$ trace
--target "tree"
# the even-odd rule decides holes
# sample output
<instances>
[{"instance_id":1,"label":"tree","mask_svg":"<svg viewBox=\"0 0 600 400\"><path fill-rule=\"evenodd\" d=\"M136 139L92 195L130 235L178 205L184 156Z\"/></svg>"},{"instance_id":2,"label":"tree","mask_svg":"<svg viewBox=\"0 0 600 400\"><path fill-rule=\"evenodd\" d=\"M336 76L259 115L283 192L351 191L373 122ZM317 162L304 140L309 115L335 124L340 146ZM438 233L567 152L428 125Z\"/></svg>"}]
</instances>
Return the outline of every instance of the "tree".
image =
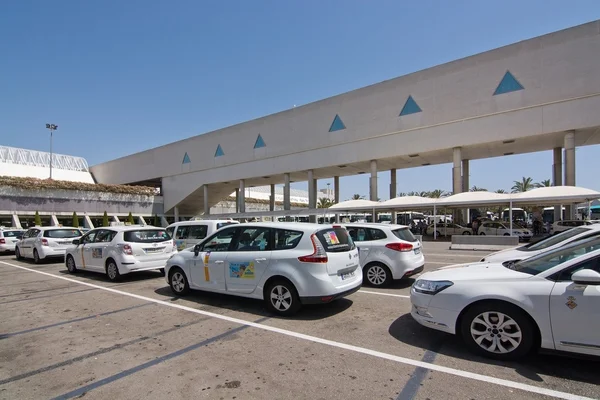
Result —
<instances>
[{"instance_id":1,"label":"tree","mask_svg":"<svg viewBox=\"0 0 600 400\"><path fill-rule=\"evenodd\" d=\"M355 194L352 196L352 200L361 200L365 199L365 196L359 194Z\"/></svg>"},{"instance_id":2,"label":"tree","mask_svg":"<svg viewBox=\"0 0 600 400\"><path fill-rule=\"evenodd\" d=\"M42 226L42 223L41 218L38 211L35 212L34 221L34 225L37 226Z\"/></svg>"},{"instance_id":3,"label":"tree","mask_svg":"<svg viewBox=\"0 0 600 400\"><path fill-rule=\"evenodd\" d=\"M552 184L550 179L546 179L539 182L534 185L536 188L547 187L551 187L552 185Z\"/></svg>"},{"instance_id":4,"label":"tree","mask_svg":"<svg viewBox=\"0 0 600 400\"><path fill-rule=\"evenodd\" d=\"M514 184L512 188L512 193L516 193L529 191L530 190L535 187L533 183L533 181L531 177L523 177L521 181L514 181Z\"/></svg>"},{"instance_id":5,"label":"tree","mask_svg":"<svg viewBox=\"0 0 600 400\"><path fill-rule=\"evenodd\" d=\"M417 193L417 196L424 197L431 197L430 194L430 192L426 191L422 191Z\"/></svg>"},{"instance_id":6,"label":"tree","mask_svg":"<svg viewBox=\"0 0 600 400\"><path fill-rule=\"evenodd\" d=\"M404 197L408 195L408 194L404 192L401 192L397 194L397 197Z\"/></svg>"},{"instance_id":7,"label":"tree","mask_svg":"<svg viewBox=\"0 0 600 400\"><path fill-rule=\"evenodd\" d=\"M104 211L103 218L103 224L102 222L103 227L108 227L110 225L108 216L106 211Z\"/></svg>"},{"instance_id":8,"label":"tree","mask_svg":"<svg viewBox=\"0 0 600 400\"><path fill-rule=\"evenodd\" d=\"M73 212L72 219L72 226L76 228L80 227L79 226L79 219L76 213L77 212Z\"/></svg>"},{"instance_id":9,"label":"tree","mask_svg":"<svg viewBox=\"0 0 600 400\"><path fill-rule=\"evenodd\" d=\"M487 190L487 189L479 187L474 185L470 190L472 192L488 191Z\"/></svg>"},{"instance_id":10,"label":"tree","mask_svg":"<svg viewBox=\"0 0 600 400\"><path fill-rule=\"evenodd\" d=\"M131 212L130 212L127 219L127 222L132 225L135 224L134 218Z\"/></svg>"},{"instance_id":11,"label":"tree","mask_svg":"<svg viewBox=\"0 0 600 400\"><path fill-rule=\"evenodd\" d=\"M434 191L429 192L427 197L436 198L440 198L445 196L446 192L444 190L438 189L432 190Z\"/></svg>"},{"instance_id":12,"label":"tree","mask_svg":"<svg viewBox=\"0 0 600 400\"><path fill-rule=\"evenodd\" d=\"M332 207L330 206L334 204L333 203L330 198L325 197L321 197L318 201L317 208L327 208Z\"/></svg>"},{"instance_id":13,"label":"tree","mask_svg":"<svg viewBox=\"0 0 600 400\"><path fill-rule=\"evenodd\" d=\"M504 194L507 192L503 189L499 189L495 191L495 193Z\"/></svg>"},{"instance_id":14,"label":"tree","mask_svg":"<svg viewBox=\"0 0 600 400\"><path fill-rule=\"evenodd\" d=\"M157 226L158 227L160 223L159 217L155 214L153 224L153 226Z\"/></svg>"}]
</instances>

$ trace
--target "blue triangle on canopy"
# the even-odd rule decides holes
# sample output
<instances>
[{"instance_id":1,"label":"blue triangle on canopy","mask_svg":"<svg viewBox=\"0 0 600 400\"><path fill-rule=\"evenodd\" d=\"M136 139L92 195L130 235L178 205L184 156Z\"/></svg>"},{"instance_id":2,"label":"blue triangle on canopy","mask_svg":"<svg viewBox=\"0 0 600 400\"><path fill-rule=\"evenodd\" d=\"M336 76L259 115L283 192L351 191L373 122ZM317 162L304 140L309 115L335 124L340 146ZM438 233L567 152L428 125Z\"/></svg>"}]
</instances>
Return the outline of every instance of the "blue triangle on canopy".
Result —
<instances>
[{"instance_id":1,"label":"blue triangle on canopy","mask_svg":"<svg viewBox=\"0 0 600 400\"><path fill-rule=\"evenodd\" d=\"M421 108L418 105L413 98L409 94L409 96L399 115L400 116L402 116L417 113L422 112Z\"/></svg>"},{"instance_id":2,"label":"blue triangle on canopy","mask_svg":"<svg viewBox=\"0 0 600 400\"><path fill-rule=\"evenodd\" d=\"M330 127L329 132L332 132L340 130L346 129L346 127L337 113Z\"/></svg>"},{"instance_id":3,"label":"blue triangle on canopy","mask_svg":"<svg viewBox=\"0 0 600 400\"><path fill-rule=\"evenodd\" d=\"M217 148L215 153L215 157L223 156L224 154L224 153L220 145L220 143Z\"/></svg>"},{"instance_id":4,"label":"blue triangle on canopy","mask_svg":"<svg viewBox=\"0 0 600 400\"><path fill-rule=\"evenodd\" d=\"M266 145L261 135L259 134L256 140L254 147L254 149L265 147L266 147Z\"/></svg>"},{"instance_id":5,"label":"blue triangle on canopy","mask_svg":"<svg viewBox=\"0 0 600 400\"><path fill-rule=\"evenodd\" d=\"M506 71L505 75L500 82L494 93L494 95L502 94L520 90L523 90L524 88L511 73L510 71Z\"/></svg>"},{"instance_id":6,"label":"blue triangle on canopy","mask_svg":"<svg viewBox=\"0 0 600 400\"><path fill-rule=\"evenodd\" d=\"M183 158L182 164L186 164L191 162L191 161L189 157L187 152L186 152Z\"/></svg>"}]
</instances>

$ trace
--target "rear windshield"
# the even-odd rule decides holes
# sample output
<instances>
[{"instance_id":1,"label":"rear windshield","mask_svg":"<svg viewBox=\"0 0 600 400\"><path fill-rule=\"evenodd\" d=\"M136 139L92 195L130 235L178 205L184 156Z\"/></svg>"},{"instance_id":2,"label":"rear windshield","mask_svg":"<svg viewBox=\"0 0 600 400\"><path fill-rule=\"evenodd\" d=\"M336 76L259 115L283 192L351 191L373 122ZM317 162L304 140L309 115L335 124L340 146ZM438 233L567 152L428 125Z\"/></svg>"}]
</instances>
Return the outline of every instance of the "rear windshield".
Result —
<instances>
[{"instance_id":1,"label":"rear windshield","mask_svg":"<svg viewBox=\"0 0 600 400\"><path fill-rule=\"evenodd\" d=\"M236 224L236 222L219 222L221 223L217 223L217 230L222 228L223 227Z\"/></svg>"},{"instance_id":2,"label":"rear windshield","mask_svg":"<svg viewBox=\"0 0 600 400\"><path fill-rule=\"evenodd\" d=\"M159 229L153 230L147 229L149 230L140 230L128 231L124 232L124 241L129 242L146 243L159 242L166 241L171 239L171 237L165 229Z\"/></svg>"},{"instance_id":3,"label":"rear windshield","mask_svg":"<svg viewBox=\"0 0 600 400\"><path fill-rule=\"evenodd\" d=\"M590 230L590 229L582 227L571 229L557 234L549 237L538 242L524 246L519 250L527 251L531 251L542 250L552 246L575 236L586 232Z\"/></svg>"},{"instance_id":4,"label":"rear windshield","mask_svg":"<svg viewBox=\"0 0 600 400\"><path fill-rule=\"evenodd\" d=\"M17 237L22 236L24 232L22 231L3 231L3 236L6 237Z\"/></svg>"},{"instance_id":5,"label":"rear windshield","mask_svg":"<svg viewBox=\"0 0 600 400\"><path fill-rule=\"evenodd\" d=\"M408 228L401 228L392 231L393 233L398 239L410 242L415 242L418 240Z\"/></svg>"},{"instance_id":6,"label":"rear windshield","mask_svg":"<svg viewBox=\"0 0 600 400\"><path fill-rule=\"evenodd\" d=\"M355 245L348 233L347 229L340 227L335 227L322 230L317 232L316 236L322 244L327 252L344 252L352 250L355 248Z\"/></svg>"},{"instance_id":7,"label":"rear windshield","mask_svg":"<svg viewBox=\"0 0 600 400\"><path fill-rule=\"evenodd\" d=\"M53 230L45 230L43 236L49 238L72 238L82 236L82 232L80 230L76 229L57 229Z\"/></svg>"}]
</instances>

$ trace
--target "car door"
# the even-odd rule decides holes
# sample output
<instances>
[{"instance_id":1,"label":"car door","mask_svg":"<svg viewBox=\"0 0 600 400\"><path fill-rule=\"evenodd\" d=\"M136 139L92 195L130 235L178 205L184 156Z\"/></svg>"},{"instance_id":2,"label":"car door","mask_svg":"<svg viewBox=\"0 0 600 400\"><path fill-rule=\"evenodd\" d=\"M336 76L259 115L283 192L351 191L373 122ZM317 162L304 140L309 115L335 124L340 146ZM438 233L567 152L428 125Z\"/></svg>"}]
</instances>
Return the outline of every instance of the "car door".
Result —
<instances>
[{"instance_id":1,"label":"car door","mask_svg":"<svg viewBox=\"0 0 600 400\"><path fill-rule=\"evenodd\" d=\"M236 233L237 227L231 227L216 233L204 241L200 246L200 251L196 257L194 254L186 260L186 267L190 274L191 282L194 287L205 290L223 292L226 290L225 276L226 272L226 262L231 245Z\"/></svg>"},{"instance_id":2,"label":"car door","mask_svg":"<svg viewBox=\"0 0 600 400\"><path fill-rule=\"evenodd\" d=\"M117 232L106 229L101 229L97 231L93 241L86 246L89 250L85 253L87 257L86 262L89 262L89 268L97 271L104 272L105 270L105 262L109 253L109 248L113 239L116 235Z\"/></svg>"},{"instance_id":3,"label":"car door","mask_svg":"<svg viewBox=\"0 0 600 400\"><path fill-rule=\"evenodd\" d=\"M363 266L367 264L369 258L369 254L371 250L371 243L369 239L367 229L363 227L357 226L346 226L350 236L355 243L359 252L360 265Z\"/></svg>"},{"instance_id":4,"label":"car door","mask_svg":"<svg viewBox=\"0 0 600 400\"><path fill-rule=\"evenodd\" d=\"M600 285L594 284L582 284L574 283L571 278L572 274L583 269L590 269L600 273L600 257L594 257L570 267L559 274L551 294L550 303L550 312L553 336L556 350L573 352L591 355L600 356Z\"/></svg>"},{"instance_id":5,"label":"car door","mask_svg":"<svg viewBox=\"0 0 600 400\"><path fill-rule=\"evenodd\" d=\"M95 263L92 256L92 251L93 245L95 238L99 231L100 230L93 230L84 235L80 240L80 245L77 247L80 257L75 259L78 265L82 264L82 269L97 270Z\"/></svg>"},{"instance_id":6,"label":"car door","mask_svg":"<svg viewBox=\"0 0 600 400\"><path fill-rule=\"evenodd\" d=\"M227 265L225 275L227 292L248 294L253 292L256 288L258 283L267 269L271 261L272 249L272 229L267 227L253 226L245 226L240 228L234 240L226 261Z\"/></svg>"},{"instance_id":7,"label":"car door","mask_svg":"<svg viewBox=\"0 0 600 400\"><path fill-rule=\"evenodd\" d=\"M29 258L33 258L33 251L35 247L35 243L39 234L41 231L40 229L32 228L28 232L23 241L22 246L24 250L23 255L24 256Z\"/></svg>"},{"instance_id":8,"label":"car door","mask_svg":"<svg viewBox=\"0 0 600 400\"><path fill-rule=\"evenodd\" d=\"M183 250L187 247L186 244L187 239L189 231L189 226L187 225L180 225L175 227L175 230L173 236L178 251L182 251Z\"/></svg>"}]
</instances>

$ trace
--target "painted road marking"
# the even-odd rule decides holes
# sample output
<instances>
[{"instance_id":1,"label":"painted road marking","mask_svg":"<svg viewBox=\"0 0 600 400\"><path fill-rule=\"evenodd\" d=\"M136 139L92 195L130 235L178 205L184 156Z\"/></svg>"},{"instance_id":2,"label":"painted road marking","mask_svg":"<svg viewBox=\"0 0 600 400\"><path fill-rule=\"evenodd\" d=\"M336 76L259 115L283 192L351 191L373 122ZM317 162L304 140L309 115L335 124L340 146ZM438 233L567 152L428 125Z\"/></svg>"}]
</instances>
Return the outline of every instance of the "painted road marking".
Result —
<instances>
[{"instance_id":1,"label":"painted road marking","mask_svg":"<svg viewBox=\"0 0 600 400\"><path fill-rule=\"evenodd\" d=\"M361 293L372 294L386 296L404 298L410 298L410 296L408 295L403 295L387 293L371 291L362 290L362 289L357 292Z\"/></svg>"},{"instance_id":2,"label":"painted road marking","mask_svg":"<svg viewBox=\"0 0 600 400\"><path fill-rule=\"evenodd\" d=\"M430 253L425 250L423 252L426 257L429 256L436 257L451 258L456 257L471 258L475 258L477 261L491 253L487 252L483 252L486 254L478 255L456 254L451 253L445 254L434 253Z\"/></svg>"},{"instance_id":3,"label":"painted road marking","mask_svg":"<svg viewBox=\"0 0 600 400\"><path fill-rule=\"evenodd\" d=\"M346 350L412 366L419 367L481 382L494 384L524 391L567 400L594 400L590 398L573 394L522 383L452 368L390 354L357 346L334 341L271 326L193 308L127 292L65 277L1 261L0 263L23 270L52 277L59 279L125 296L159 304L169 307L215 318L241 325L249 326L266 331L277 333L287 336Z\"/></svg>"}]
</instances>

